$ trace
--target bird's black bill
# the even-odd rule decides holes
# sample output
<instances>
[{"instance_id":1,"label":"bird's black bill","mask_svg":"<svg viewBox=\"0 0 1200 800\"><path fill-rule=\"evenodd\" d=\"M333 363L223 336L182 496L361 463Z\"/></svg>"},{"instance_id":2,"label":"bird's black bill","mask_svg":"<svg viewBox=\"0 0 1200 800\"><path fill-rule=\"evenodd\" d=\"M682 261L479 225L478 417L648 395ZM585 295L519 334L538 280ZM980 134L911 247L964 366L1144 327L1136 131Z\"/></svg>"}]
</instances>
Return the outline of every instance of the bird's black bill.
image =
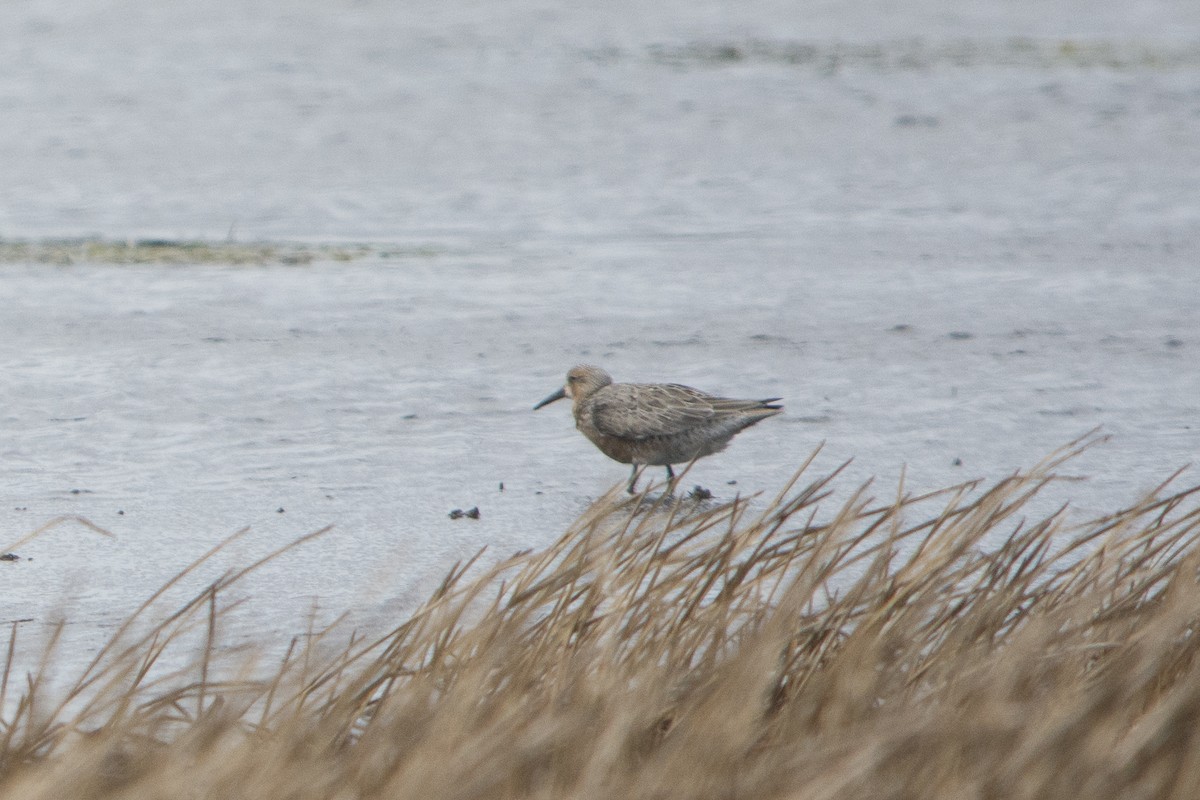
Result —
<instances>
[{"instance_id":1,"label":"bird's black bill","mask_svg":"<svg viewBox=\"0 0 1200 800\"><path fill-rule=\"evenodd\" d=\"M544 406L566 397L565 389L561 387L558 391L547 397L534 406L533 410L537 410Z\"/></svg>"}]
</instances>

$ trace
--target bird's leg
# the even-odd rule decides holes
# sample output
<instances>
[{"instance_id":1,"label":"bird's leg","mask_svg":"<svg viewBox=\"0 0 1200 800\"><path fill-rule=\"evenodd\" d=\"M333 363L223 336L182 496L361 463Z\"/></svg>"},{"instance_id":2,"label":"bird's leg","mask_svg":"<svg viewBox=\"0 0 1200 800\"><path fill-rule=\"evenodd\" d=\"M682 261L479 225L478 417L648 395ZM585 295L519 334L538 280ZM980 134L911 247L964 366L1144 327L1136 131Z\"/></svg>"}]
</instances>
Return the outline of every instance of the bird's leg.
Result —
<instances>
[{"instance_id":1,"label":"bird's leg","mask_svg":"<svg viewBox=\"0 0 1200 800\"><path fill-rule=\"evenodd\" d=\"M637 464L633 464L630 478L627 487L627 492L632 495L636 493L636 483L638 476L639 468Z\"/></svg>"},{"instance_id":2,"label":"bird's leg","mask_svg":"<svg viewBox=\"0 0 1200 800\"><path fill-rule=\"evenodd\" d=\"M666 467L667 475L667 495L669 496L673 494L674 484L676 477L671 465L667 463Z\"/></svg>"}]
</instances>

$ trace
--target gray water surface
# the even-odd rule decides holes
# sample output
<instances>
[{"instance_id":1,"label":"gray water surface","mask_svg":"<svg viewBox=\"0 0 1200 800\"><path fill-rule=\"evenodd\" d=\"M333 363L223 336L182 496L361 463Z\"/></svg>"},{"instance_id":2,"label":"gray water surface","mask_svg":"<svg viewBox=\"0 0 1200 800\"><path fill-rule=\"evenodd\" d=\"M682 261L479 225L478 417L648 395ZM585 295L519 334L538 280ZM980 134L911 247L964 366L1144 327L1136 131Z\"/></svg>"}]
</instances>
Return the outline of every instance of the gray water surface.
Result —
<instances>
[{"instance_id":1,"label":"gray water surface","mask_svg":"<svg viewBox=\"0 0 1200 800\"><path fill-rule=\"evenodd\" d=\"M334 530L250 578L247 630L267 638L302 630L309 608L386 625L426 595L451 565L487 544L490 558L549 543L592 500L627 474L574 432L565 403L531 412L574 362L601 363L619 380L671 380L730 395L784 397L788 412L747 432L688 476L722 498L778 488L821 441L818 473L852 458L843 489L877 475L880 496L891 496L902 470L914 491L977 477L996 479L1099 425L1114 438L1074 465L1089 481L1062 485L1056 498L1097 514L1131 501L1200 453L1200 288L1200 4L1094 3L1082 19L1070 3L842 4L630 4L599 12L553 4L213 3L72 3L30 0L0 10L0 238L74 237L375 242L360 260L262 266L49 264L18 258L0 266L0 530L10 542L58 515L81 515L114 534L109 539L71 522L18 549L25 561L0 564L0 617L35 628L66 612L80 655L183 565L246 524L253 530L180 588L178 597L302 534L333 524ZM475 506L482 519L449 519L449 510Z\"/></svg>"}]
</instances>

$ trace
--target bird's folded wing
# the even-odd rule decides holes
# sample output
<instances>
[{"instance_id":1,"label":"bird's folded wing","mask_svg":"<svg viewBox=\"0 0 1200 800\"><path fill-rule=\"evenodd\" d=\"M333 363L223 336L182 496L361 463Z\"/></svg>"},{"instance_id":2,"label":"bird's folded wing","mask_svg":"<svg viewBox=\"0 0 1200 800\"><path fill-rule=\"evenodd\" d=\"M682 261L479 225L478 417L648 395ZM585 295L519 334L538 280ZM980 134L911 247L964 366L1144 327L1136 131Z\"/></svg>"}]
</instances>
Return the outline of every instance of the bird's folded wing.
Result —
<instances>
[{"instance_id":1,"label":"bird's folded wing","mask_svg":"<svg viewBox=\"0 0 1200 800\"><path fill-rule=\"evenodd\" d=\"M605 388L592 404L592 421L598 431L606 435L630 439L639 439L680 434L712 419L715 413L713 401L717 399L689 387L675 384L617 384Z\"/></svg>"}]
</instances>

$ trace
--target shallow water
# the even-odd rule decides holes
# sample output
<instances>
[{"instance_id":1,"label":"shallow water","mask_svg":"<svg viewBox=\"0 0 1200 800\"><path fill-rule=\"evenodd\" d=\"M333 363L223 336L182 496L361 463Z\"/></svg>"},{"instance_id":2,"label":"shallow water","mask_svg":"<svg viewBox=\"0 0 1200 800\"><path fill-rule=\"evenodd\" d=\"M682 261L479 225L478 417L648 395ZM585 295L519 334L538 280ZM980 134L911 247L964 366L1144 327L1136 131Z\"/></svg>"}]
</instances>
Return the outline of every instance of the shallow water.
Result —
<instances>
[{"instance_id":1,"label":"shallow water","mask_svg":"<svg viewBox=\"0 0 1200 800\"><path fill-rule=\"evenodd\" d=\"M335 531L268 566L245 585L255 602L245 628L268 635L298 632L314 599L323 614L389 621L424 596L451 565L486 544L495 556L548 543L594 498L627 475L574 432L565 403L530 412L575 362L600 362L619 380L672 380L735 396L784 396L788 413L748 431L688 475L720 496L777 488L821 441L818 473L853 457L843 487L873 476L889 496L903 467L914 490L980 477L997 478L1098 425L1114 437L1072 468L1092 479L1059 487L1057 496L1097 513L1131 501L1200 453L1196 262L1200 259L1200 53L1200 10L1156 3L1100 5L1083 25L1063 7L998 14L992 6L916 4L901 16L852 18L836 4L799 18L784 4L645 9L598 18L546 4L432 6L407 18L379 3L293 3L282 9L217 3L194 9L129 1L120 15L99 4L42 2L6 6L0 30L20 31L20 48L0 48L0 161L11 200L0 208L0 235L9 239L83 235L383 242L359 261L245 267L10 263L0 266L0 529L10 541L59 515L81 515L115 534L110 540L69 522L17 551L27 560L0 564L3 617L44 623L65 607L80 654L179 568L240 527L254 528L179 593L329 523ZM482 518L450 520L449 510L475 506Z\"/></svg>"}]
</instances>

